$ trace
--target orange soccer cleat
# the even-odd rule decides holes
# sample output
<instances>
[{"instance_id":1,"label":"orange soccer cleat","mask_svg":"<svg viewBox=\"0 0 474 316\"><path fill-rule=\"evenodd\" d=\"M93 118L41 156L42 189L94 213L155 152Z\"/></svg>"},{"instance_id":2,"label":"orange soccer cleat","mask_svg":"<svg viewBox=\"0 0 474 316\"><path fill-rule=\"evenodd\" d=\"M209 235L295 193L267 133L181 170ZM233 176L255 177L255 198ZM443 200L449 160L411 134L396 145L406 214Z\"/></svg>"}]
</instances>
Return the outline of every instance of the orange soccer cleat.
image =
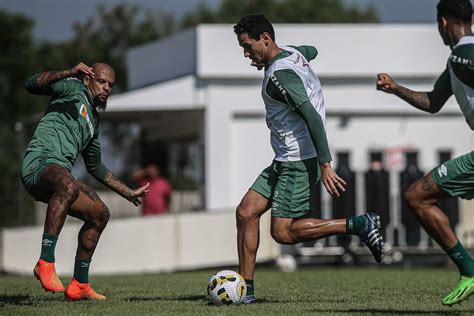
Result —
<instances>
[{"instance_id":1,"label":"orange soccer cleat","mask_svg":"<svg viewBox=\"0 0 474 316\"><path fill-rule=\"evenodd\" d=\"M56 273L54 263L47 262L41 259L39 259L33 270L35 276L40 282L42 286L45 291L55 292L64 291L64 287L61 281Z\"/></svg>"},{"instance_id":2,"label":"orange soccer cleat","mask_svg":"<svg viewBox=\"0 0 474 316\"><path fill-rule=\"evenodd\" d=\"M84 300L104 300L107 298L102 295L97 293L90 287L89 283L81 283L77 281L74 277L71 282L68 286L65 292L65 296L67 300L71 301Z\"/></svg>"}]
</instances>

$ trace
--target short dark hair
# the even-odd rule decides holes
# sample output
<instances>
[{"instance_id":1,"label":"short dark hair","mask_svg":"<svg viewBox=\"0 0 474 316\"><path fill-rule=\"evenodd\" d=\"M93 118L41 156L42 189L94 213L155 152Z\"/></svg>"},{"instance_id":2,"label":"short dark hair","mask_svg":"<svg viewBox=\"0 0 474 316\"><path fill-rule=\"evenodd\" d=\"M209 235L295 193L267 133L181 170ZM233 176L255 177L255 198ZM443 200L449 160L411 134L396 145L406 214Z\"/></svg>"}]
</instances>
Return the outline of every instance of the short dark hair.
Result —
<instances>
[{"instance_id":1,"label":"short dark hair","mask_svg":"<svg viewBox=\"0 0 474 316\"><path fill-rule=\"evenodd\" d=\"M260 35L266 32L269 34L273 41L275 41L275 33L272 25L268 19L263 15L248 15L240 19L240 20L237 24L233 26L234 32L239 36L244 33L247 33L249 37L255 40L260 40Z\"/></svg>"},{"instance_id":2,"label":"short dark hair","mask_svg":"<svg viewBox=\"0 0 474 316\"><path fill-rule=\"evenodd\" d=\"M440 0L437 6L437 19L439 20L443 17L447 17L455 19L467 24L467 23L471 23L472 17L472 5L470 0Z\"/></svg>"}]
</instances>

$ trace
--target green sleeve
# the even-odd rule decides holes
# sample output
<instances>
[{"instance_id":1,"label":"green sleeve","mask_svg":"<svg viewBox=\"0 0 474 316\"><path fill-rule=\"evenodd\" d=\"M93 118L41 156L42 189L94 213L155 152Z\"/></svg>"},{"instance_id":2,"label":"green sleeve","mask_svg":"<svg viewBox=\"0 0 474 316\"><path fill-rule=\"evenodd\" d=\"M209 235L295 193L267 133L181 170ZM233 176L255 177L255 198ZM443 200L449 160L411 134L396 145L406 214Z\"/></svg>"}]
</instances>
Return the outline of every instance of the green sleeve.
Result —
<instances>
[{"instance_id":1,"label":"green sleeve","mask_svg":"<svg viewBox=\"0 0 474 316\"><path fill-rule=\"evenodd\" d=\"M310 101L303 83L298 75L293 70L287 69L275 71L270 77L266 90L267 94L273 98L284 103L286 103L296 109L302 104L306 102Z\"/></svg>"},{"instance_id":2,"label":"green sleeve","mask_svg":"<svg viewBox=\"0 0 474 316\"><path fill-rule=\"evenodd\" d=\"M301 116L306 123L312 140L318 155L319 163L321 164L332 160L323 121L321 117L312 104L307 94L303 83L298 75L292 70L278 70L272 75L266 88L267 94L273 98L289 105L296 109L298 114Z\"/></svg>"},{"instance_id":3,"label":"green sleeve","mask_svg":"<svg viewBox=\"0 0 474 316\"><path fill-rule=\"evenodd\" d=\"M291 46L290 44L290 47L292 47L296 49L305 57L307 61L311 61L311 60L315 59L318 54L318 53L317 49L313 46L304 45L302 46Z\"/></svg>"},{"instance_id":4,"label":"green sleeve","mask_svg":"<svg viewBox=\"0 0 474 316\"><path fill-rule=\"evenodd\" d=\"M319 163L322 164L326 162L332 161L331 153L330 152L325 129L324 124L321 117L312 104L308 101L303 104L298 108L298 112L308 125L308 129L310 133L313 143L315 146L318 156Z\"/></svg>"},{"instance_id":5,"label":"green sleeve","mask_svg":"<svg viewBox=\"0 0 474 316\"><path fill-rule=\"evenodd\" d=\"M41 88L37 86L37 79L40 74L36 74L32 76L26 81L24 86L27 91L32 94L43 95L51 95L47 93L46 89L41 89Z\"/></svg>"},{"instance_id":6,"label":"green sleeve","mask_svg":"<svg viewBox=\"0 0 474 316\"><path fill-rule=\"evenodd\" d=\"M445 68L445 70L437 79L434 85L434 90L438 92L452 93L451 83L449 70Z\"/></svg>"},{"instance_id":7,"label":"green sleeve","mask_svg":"<svg viewBox=\"0 0 474 316\"><path fill-rule=\"evenodd\" d=\"M60 80L52 84L47 87L38 87L37 82L37 77L41 74L39 73L29 78L25 83L25 89L30 93L38 95L45 95L61 97L73 93L79 89L81 82L79 79L71 77Z\"/></svg>"},{"instance_id":8,"label":"green sleeve","mask_svg":"<svg viewBox=\"0 0 474 316\"><path fill-rule=\"evenodd\" d=\"M98 133L97 133L85 149L83 150L82 155L86 168L90 174L100 181L103 182L108 171L108 170L102 162L101 157L101 151Z\"/></svg>"},{"instance_id":9,"label":"green sleeve","mask_svg":"<svg viewBox=\"0 0 474 316\"><path fill-rule=\"evenodd\" d=\"M450 56L449 61L453 71L457 78L466 85L474 89L474 44L468 44L464 45L460 45L454 48Z\"/></svg>"}]
</instances>

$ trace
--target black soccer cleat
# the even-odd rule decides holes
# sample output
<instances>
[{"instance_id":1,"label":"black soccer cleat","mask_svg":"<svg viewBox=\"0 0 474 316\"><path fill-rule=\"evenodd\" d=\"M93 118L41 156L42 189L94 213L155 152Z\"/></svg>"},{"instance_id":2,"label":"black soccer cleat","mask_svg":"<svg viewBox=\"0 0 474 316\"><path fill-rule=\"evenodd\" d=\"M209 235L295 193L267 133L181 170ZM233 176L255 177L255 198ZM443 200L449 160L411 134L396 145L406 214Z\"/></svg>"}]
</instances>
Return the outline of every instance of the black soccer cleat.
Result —
<instances>
[{"instance_id":1,"label":"black soccer cleat","mask_svg":"<svg viewBox=\"0 0 474 316\"><path fill-rule=\"evenodd\" d=\"M365 222L365 227L363 232L360 237L364 244L369 248L377 263L381 262L383 255L383 244L384 246L383 238L380 233L380 217L374 213L368 213L363 215Z\"/></svg>"}]
</instances>

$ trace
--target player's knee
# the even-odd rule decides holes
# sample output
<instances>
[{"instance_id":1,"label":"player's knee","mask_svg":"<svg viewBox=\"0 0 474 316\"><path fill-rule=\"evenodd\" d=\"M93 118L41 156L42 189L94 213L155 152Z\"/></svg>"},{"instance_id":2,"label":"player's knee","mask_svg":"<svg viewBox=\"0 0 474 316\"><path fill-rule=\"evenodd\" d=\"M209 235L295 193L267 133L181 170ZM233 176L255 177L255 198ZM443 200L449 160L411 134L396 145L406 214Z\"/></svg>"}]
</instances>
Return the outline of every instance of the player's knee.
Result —
<instances>
[{"instance_id":1,"label":"player's knee","mask_svg":"<svg viewBox=\"0 0 474 316\"><path fill-rule=\"evenodd\" d=\"M236 210L236 214L237 224L242 223L248 222L253 220L258 219L258 217L253 209L244 203L241 202L238 206Z\"/></svg>"},{"instance_id":2,"label":"player's knee","mask_svg":"<svg viewBox=\"0 0 474 316\"><path fill-rule=\"evenodd\" d=\"M71 182L67 182L69 183L64 183L60 185L59 186L59 190L58 188L57 194L61 196L63 201L66 201L69 205L73 203L78 197L80 192L79 188L73 183Z\"/></svg>"},{"instance_id":3,"label":"player's knee","mask_svg":"<svg viewBox=\"0 0 474 316\"><path fill-rule=\"evenodd\" d=\"M294 241L292 237L291 239L290 232L287 230L286 230L279 228L281 229L271 229L271 235L272 237L277 243L286 245L290 245L294 244Z\"/></svg>"},{"instance_id":4,"label":"player's knee","mask_svg":"<svg viewBox=\"0 0 474 316\"><path fill-rule=\"evenodd\" d=\"M404 197L406 201L410 206L411 208L415 210L420 208L422 201L418 192L417 193L417 189L416 182L409 187L409 189L405 192Z\"/></svg>"},{"instance_id":5,"label":"player's knee","mask_svg":"<svg viewBox=\"0 0 474 316\"><path fill-rule=\"evenodd\" d=\"M103 203L101 203L98 208L98 211L95 213L96 215L94 219L94 221L95 225L101 228L105 228L110 218L110 212L107 206Z\"/></svg>"}]
</instances>

